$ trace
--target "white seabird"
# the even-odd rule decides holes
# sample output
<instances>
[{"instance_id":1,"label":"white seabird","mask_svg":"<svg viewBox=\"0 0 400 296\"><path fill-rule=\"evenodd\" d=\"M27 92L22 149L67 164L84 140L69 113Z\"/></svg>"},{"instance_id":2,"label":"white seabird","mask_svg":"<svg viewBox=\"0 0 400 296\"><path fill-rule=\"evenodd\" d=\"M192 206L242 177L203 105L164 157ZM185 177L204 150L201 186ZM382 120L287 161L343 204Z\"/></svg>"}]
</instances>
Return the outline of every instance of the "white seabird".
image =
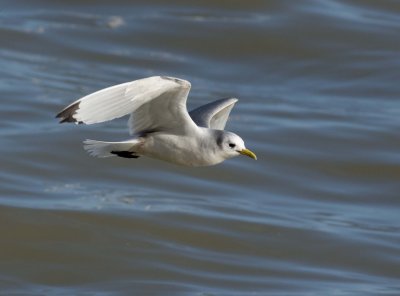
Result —
<instances>
[{"instance_id":1,"label":"white seabird","mask_svg":"<svg viewBox=\"0 0 400 296\"><path fill-rule=\"evenodd\" d=\"M128 125L132 138L122 142L109 142L90 140L84 141L84 149L93 156L102 157L118 156L128 158L137 158L141 156L146 156L185 166L208 166L217 164L227 159L240 155L246 155L256 160L256 155L245 147L244 141L236 134L223 130L230 112L237 100L236 98L221 99L202 106L188 113L186 106L186 101L191 85L188 81L172 77L156 76L112 86L98 91L88 95L74 102L61 111L56 117L61 119L59 123L68 122L91 124L104 122L130 114Z\"/></svg>"}]
</instances>

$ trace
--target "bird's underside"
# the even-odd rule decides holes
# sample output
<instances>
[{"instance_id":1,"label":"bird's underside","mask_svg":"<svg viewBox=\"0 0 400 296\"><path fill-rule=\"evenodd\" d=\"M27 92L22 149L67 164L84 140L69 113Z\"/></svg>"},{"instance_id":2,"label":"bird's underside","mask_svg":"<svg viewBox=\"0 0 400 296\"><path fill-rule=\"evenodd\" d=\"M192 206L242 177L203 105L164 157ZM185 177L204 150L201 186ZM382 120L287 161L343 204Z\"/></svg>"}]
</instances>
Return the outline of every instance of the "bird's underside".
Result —
<instances>
[{"instance_id":1,"label":"bird's underside","mask_svg":"<svg viewBox=\"0 0 400 296\"><path fill-rule=\"evenodd\" d=\"M214 134L211 130L224 130L230 112L237 100L233 98L222 99L207 104L188 112L186 108L186 102L190 87L190 82L176 78L155 76L109 87L88 95L74 102L58 113L56 117L60 119L60 123L71 122L78 124L91 124L103 122L124 116L129 114L128 127L132 138L128 140L119 142L108 142L92 140L84 140L84 147L91 155L99 157L108 157L115 156L134 159L143 155L177 163L193 165L205 165L217 163L221 160L210 157L199 158L196 153L204 144L202 137L214 137L207 134ZM213 143L209 149L214 151L217 144ZM163 155L160 149L168 151L169 155Z\"/></svg>"}]
</instances>

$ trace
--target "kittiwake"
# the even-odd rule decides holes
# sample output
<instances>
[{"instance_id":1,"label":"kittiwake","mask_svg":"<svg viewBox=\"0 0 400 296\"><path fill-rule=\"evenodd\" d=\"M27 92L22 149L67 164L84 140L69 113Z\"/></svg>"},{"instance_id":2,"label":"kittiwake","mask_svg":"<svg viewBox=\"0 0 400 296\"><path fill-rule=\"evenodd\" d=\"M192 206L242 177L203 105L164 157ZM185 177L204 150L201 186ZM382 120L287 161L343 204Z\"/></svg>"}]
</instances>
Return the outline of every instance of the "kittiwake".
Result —
<instances>
[{"instance_id":1,"label":"kittiwake","mask_svg":"<svg viewBox=\"0 0 400 296\"><path fill-rule=\"evenodd\" d=\"M93 156L100 157L106 157L117 156L127 158L137 158L141 156L145 156L184 166L208 166L220 163L227 159L240 155L246 155L252 158L257 159L255 154L245 147L244 141L238 135L224 130L229 114L237 100L236 98L221 99L207 104L188 112L186 106L186 102L191 85L188 81L176 78L163 76L154 76L109 87L90 94L74 102L61 111L56 117L60 119L60 123L69 122L89 124L104 122L130 114L128 126L132 138L119 142L107 142L88 139L84 141L84 149Z\"/></svg>"}]
</instances>

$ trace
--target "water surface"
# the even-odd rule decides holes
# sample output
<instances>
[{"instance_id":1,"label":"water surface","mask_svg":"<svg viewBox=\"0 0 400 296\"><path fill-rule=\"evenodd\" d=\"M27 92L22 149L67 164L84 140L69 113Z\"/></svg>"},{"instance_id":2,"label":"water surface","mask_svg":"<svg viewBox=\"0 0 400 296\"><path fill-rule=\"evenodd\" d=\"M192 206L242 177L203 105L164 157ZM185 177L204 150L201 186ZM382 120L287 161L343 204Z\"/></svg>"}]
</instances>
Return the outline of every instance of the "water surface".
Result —
<instances>
[{"instance_id":1,"label":"water surface","mask_svg":"<svg viewBox=\"0 0 400 296\"><path fill-rule=\"evenodd\" d=\"M399 113L400 27L400 4L396 1L349 0L303 1L168 1L111 1L3 1L0 11L0 88L1 92L0 139L0 292L5 295L400 295L400 201ZM125 119L92 126L58 125L53 115L74 100L100 88L152 75L168 75L186 79L192 82L189 109L222 97L232 96L240 99L233 111L227 129L241 135L249 148L257 152L258 162L241 156L217 166L204 168L184 168L145 158L135 160L90 158L81 147L83 139L118 140L126 137Z\"/></svg>"}]
</instances>

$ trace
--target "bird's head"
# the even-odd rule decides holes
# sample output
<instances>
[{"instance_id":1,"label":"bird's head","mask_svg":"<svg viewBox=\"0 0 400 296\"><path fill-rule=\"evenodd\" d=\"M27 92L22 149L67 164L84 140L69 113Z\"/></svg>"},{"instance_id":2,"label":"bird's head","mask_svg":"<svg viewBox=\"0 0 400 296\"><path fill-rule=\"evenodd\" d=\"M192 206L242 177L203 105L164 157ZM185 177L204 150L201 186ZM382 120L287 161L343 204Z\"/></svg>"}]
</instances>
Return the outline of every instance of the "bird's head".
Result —
<instances>
[{"instance_id":1,"label":"bird's head","mask_svg":"<svg viewBox=\"0 0 400 296\"><path fill-rule=\"evenodd\" d=\"M221 152L224 156L226 159L241 155L246 155L256 160L257 158L255 154L253 152L246 148L243 139L237 135L231 132L223 131L222 130L217 139L217 144Z\"/></svg>"}]
</instances>

